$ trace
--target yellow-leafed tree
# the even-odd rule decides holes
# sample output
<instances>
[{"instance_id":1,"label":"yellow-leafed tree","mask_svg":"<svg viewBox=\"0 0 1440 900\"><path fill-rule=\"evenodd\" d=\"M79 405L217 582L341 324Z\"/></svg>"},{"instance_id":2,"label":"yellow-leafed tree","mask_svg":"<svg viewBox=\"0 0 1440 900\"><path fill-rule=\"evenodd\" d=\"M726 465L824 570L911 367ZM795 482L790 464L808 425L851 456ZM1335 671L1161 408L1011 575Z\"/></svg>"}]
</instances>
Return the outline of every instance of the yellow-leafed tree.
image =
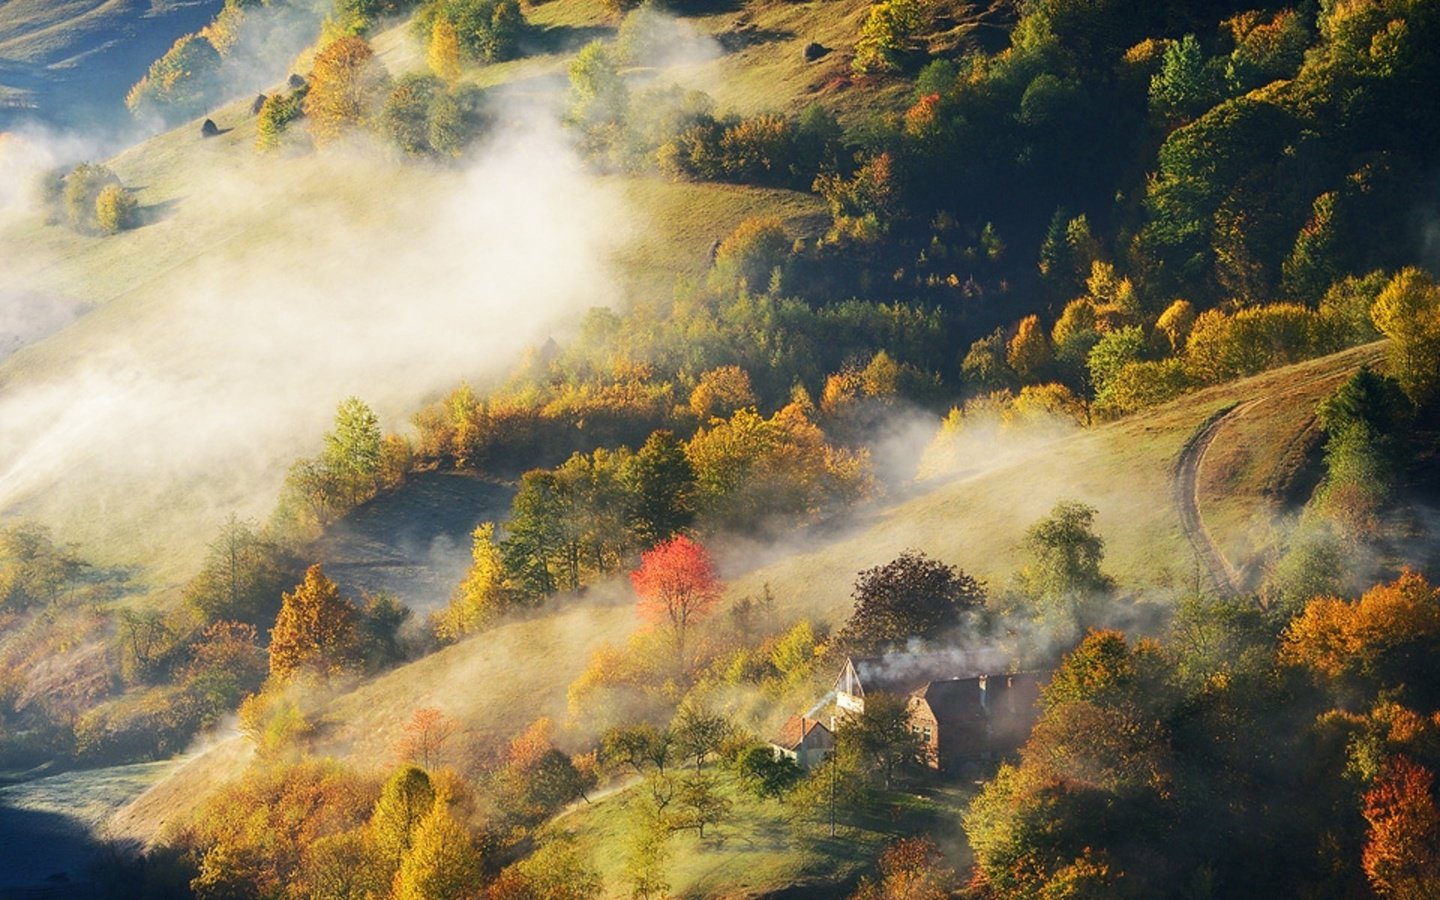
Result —
<instances>
[{"instance_id":1,"label":"yellow-leafed tree","mask_svg":"<svg viewBox=\"0 0 1440 900\"><path fill-rule=\"evenodd\" d=\"M339 589L316 564L308 569L301 584L282 597L282 607L271 632L270 655L270 674L281 681L304 671L313 671L325 677L357 663L359 655L358 608L350 601L340 596Z\"/></svg>"},{"instance_id":2,"label":"yellow-leafed tree","mask_svg":"<svg viewBox=\"0 0 1440 900\"><path fill-rule=\"evenodd\" d=\"M310 90L304 101L305 114L311 119L312 133L317 143L324 144L337 139L349 128L362 124L378 106L384 96L389 76L364 38L349 36L338 39L325 46L315 58Z\"/></svg>"}]
</instances>

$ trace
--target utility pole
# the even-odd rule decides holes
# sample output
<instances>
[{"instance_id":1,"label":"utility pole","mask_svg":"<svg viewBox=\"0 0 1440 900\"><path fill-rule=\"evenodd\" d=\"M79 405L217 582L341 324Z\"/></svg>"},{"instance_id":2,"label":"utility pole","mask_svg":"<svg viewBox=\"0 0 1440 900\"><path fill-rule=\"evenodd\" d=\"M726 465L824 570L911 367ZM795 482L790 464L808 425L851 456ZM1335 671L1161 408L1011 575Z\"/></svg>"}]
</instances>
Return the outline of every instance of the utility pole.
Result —
<instances>
[{"instance_id":1,"label":"utility pole","mask_svg":"<svg viewBox=\"0 0 1440 900\"><path fill-rule=\"evenodd\" d=\"M832 752L830 760L830 770L831 774L830 781L829 816L829 832L831 838L835 837L836 831L835 808L836 786L836 761Z\"/></svg>"}]
</instances>

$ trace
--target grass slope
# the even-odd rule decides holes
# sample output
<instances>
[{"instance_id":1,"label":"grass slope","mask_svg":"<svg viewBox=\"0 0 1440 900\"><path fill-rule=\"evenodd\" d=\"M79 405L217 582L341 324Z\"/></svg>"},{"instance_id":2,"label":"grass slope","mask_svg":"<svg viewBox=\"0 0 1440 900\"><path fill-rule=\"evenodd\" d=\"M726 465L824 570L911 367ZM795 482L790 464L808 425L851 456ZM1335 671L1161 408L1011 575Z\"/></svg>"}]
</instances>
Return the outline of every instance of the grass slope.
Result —
<instances>
[{"instance_id":1,"label":"grass slope","mask_svg":"<svg viewBox=\"0 0 1440 900\"><path fill-rule=\"evenodd\" d=\"M161 3L144 0L10 0L0 5L0 132L23 119L34 119L51 126L80 129L102 124L116 127L125 121L123 99L129 88L176 39L207 24L223 5L221 0L189 0Z\"/></svg>"},{"instance_id":2,"label":"grass slope","mask_svg":"<svg viewBox=\"0 0 1440 900\"><path fill-rule=\"evenodd\" d=\"M915 547L1001 586L1020 563L1023 531L1062 497L1080 499L1099 508L1098 529L1106 541L1106 568L1127 589L1180 590L1195 584L1195 562L1172 501L1169 474L1186 439L1217 410L1253 399L1281 398L1290 415L1247 416L1217 436L1215 446L1251 459L1239 477L1203 466L1201 485L1226 484L1222 500L1202 492L1202 514L1223 547L1247 547L1241 537L1255 522L1273 517L1277 504L1270 491L1281 457L1267 448L1293 440L1297 423L1339 380L1380 352L1374 344L1202 391L1145 414L1006 453L996 451L984 468L917 485L912 495L859 510L845 529L812 529L788 545L732 544L721 549L722 564L730 576L730 597L772 586L781 622L804 616L834 625L850 615L850 588L859 569L887 561L904 548ZM412 710L437 705L476 738L503 741L542 714L566 721L565 691L596 647L624 640L638 625L623 584L618 580L591 588L583 598L558 597L538 619L509 623L372 680L327 704L325 750L359 761L383 765ZM752 836L729 844L736 857L705 855L688 868L696 885L711 884L716 872L756 871L775 884L803 881L815 860L806 854L782 854ZM177 798L201 798L221 769L199 764L183 769L125 812L127 833L154 835L162 820L175 815ZM562 820L578 839L602 847L621 813L602 804L594 814L592 835L583 815ZM1240 568L1255 561L1250 555L1232 559ZM762 818L736 828L762 830Z\"/></svg>"}]
</instances>

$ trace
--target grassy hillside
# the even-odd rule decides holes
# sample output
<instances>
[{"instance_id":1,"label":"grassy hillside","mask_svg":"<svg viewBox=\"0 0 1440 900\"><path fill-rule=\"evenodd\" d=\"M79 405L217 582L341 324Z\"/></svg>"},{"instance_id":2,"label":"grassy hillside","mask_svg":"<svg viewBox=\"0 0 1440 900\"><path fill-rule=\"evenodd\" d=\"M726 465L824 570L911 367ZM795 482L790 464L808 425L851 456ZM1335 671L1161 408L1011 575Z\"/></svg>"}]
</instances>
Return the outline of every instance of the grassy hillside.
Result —
<instances>
[{"instance_id":1,"label":"grassy hillside","mask_svg":"<svg viewBox=\"0 0 1440 900\"><path fill-rule=\"evenodd\" d=\"M732 598L771 585L782 622L805 616L835 626L851 613L850 588L859 569L885 562L907 547L918 548L1001 587L1020 563L1022 532L1061 498L1081 499L1099 508L1097 528L1106 541L1106 568L1127 591L1143 591L1156 600L1193 586L1200 576L1171 498L1171 468L1190 435L1216 411L1238 403L1282 396L1301 418L1337 381L1379 352L1372 345L1204 391L1130 419L1009 450L1003 442L954 477L917 484L911 495L860 510L844 530L812 529L788 545L732 545L719 551ZM437 705L475 739L492 740L517 732L540 715L567 720L566 689L601 643L621 643L638 625L627 588L617 581L591 588L583 597L559 596L537 618L503 625L377 678L325 704L323 749L360 762L386 760L412 710ZM1293 439L1295 418L1247 415L1216 439L1216 448L1255 460L1238 479L1206 461L1201 470L1202 515L1222 546L1242 550L1231 562L1245 569L1266 549L1246 536L1277 511L1269 491L1278 464L1265 448ZM181 798L197 797L212 786L218 770L202 757L130 807L123 816L128 833L153 835ZM740 856L695 863L693 877L703 884L710 866L748 865L745 854L769 852L743 839L730 848ZM793 868L773 876L777 883L796 879L815 861L804 854L784 857ZM602 832L613 825L613 807L601 807L586 821ZM1224 502L1215 502L1212 487L1223 479L1231 486ZM242 752L243 739L232 737L230 754ZM773 857L764 858L762 871L781 864ZM581 834L583 841L602 842L596 834ZM591 825L566 824L580 833Z\"/></svg>"},{"instance_id":2,"label":"grassy hillside","mask_svg":"<svg viewBox=\"0 0 1440 900\"><path fill-rule=\"evenodd\" d=\"M172 3L153 3L146 0L12 0L0 6L0 132L27 118L54 127L77 128L125 125L124 97L129 88L177 38L206 24L223 5L219 0L188 0Z\"/></svg>"},{"instance_id":3,"label":"grassy hillside","mask_svg":"<svg viewBox=\"0 0 1440 900\"><path fill-rule=\"evenodd\" d=\"M124 422L88 435L93 446L75 448L65 435L1 479L4 511L41 519L103 560L146 564L164 581L192 571L207 538L230 511L259 518L269 510L288 460L312 451L335 403L348 393L361 394L396 429L425 398L461 377L486 378L512 361L515 345L558 334L588 305L619 304L638 294L667 296L677 276L703 272L711 245L747 216L780 215L799 234L814 234L822 218L819 199L789 191L615 177L581 181L552 138L540 140L555 173L551 204L525 209L536 239L571 238L546 249L526 236L525 253L553 252L568 264L558 273L536 256L527 272L506 272L509 291L503 296L492 267L515 259L511 249L474 264L433 252L418 272L380 235L401 234L451 241L452 223L437 220L437 207L475 180L475 205L449 211L472 225L471 238L487 245L523 207L496 208L484 191L509 178L499 169L518 164L521 151L488 153L469 174L442 167L402 164L363 147L275 157L255 154L249 105L237 102L212 113L223 134L205 141L191 122L116 156L108 163L140 199L143 227L104 239L83 236L25 215L0 223L0 238L15 285L44 305L90 312L0 364L0 383L12 397L30 389L44 396L31 420L43 428L63 395L99 393L109 406L157 407L150 430L209 395L237 407L263 400L259 412L198 423L227 446L205 471L155 458L114 460L112 440L132 444ZM433 354L436 340L454 341L424 375L379 379L352 360L319 372L303 364L308 338L285 330L317 330L356 315L417 327L411 356ZM512 303L527 295L525 322L500 339L478 332L467 348L465 332L486 327L486 314L466 304L466 284L475 284L488 305ZM413 61L407 30L395 28L376 39L388 64L398 72ZM376 290L377 278L392 295L419 297L431 321L421 324ZM509 77L523 81L532 69L559 66L563 50L516 64ZM180 444L142 440L150 457L187 455ZM87 470L105 475L77 483L68 473ZM284 365L296 359L298 371L274 384ZM223 482L209 477L216 465L228 471ZM215 360L235 362L230 372L216 371ZM565 195L564 184L590 196Z\"/></svg>"}]
</instances>

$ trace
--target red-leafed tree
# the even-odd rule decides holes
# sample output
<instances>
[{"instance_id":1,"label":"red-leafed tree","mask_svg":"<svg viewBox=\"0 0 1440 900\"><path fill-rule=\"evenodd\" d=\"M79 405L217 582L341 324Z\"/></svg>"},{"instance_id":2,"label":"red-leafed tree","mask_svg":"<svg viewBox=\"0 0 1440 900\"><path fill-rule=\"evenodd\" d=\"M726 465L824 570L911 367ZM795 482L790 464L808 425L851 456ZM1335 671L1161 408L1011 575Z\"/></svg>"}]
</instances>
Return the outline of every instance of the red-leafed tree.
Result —
<instances>
[{"instance_id":1,"label":"red-leafed tree","mask_svg":"<svg viewBox=\"0 0 1440 900\"><path fill-rule=\"evenodd\" d=\"M644 620L669 629L675 647L677 663L684 666L687 632L691 624L707 615L719 600L723 587L716 574L708 553L702 545L686 536L680 535L659 544L642 554L640 566L630 574L633 587L639 596L637 610Z\"/></svg>"},{"instance_id":2,"label":"red-leafed tree","mask_svg":"<svg viewBox=\"0 0 1440 900\"><path fill-rule=\"evenodd\" d=\"M1397 756L1387 763L1374 788L1366 793L1364 815L1370 827L1369 840L1363 852L1362 863L1372 885L1380 896L1403 898L1433 897L1436 884L1440 884L1440 816L1431 790L1434 778L1430 771L1403 756Z\"/></svg>"},{"instance_id":3,"label":"red-leafed tree","mask_svg":"<svg viewBox=\"0 0 1440 900\"><path fill-rule=\"evenodd\" d=\"M427 770L440 759L446 742L454 733L457 727L456 721L446 716L437 707L424 707L416 710L409 721L403 727L403 733L396 746L396 754L402 761L416 764Z\"/></svg>"}]
</instances>

